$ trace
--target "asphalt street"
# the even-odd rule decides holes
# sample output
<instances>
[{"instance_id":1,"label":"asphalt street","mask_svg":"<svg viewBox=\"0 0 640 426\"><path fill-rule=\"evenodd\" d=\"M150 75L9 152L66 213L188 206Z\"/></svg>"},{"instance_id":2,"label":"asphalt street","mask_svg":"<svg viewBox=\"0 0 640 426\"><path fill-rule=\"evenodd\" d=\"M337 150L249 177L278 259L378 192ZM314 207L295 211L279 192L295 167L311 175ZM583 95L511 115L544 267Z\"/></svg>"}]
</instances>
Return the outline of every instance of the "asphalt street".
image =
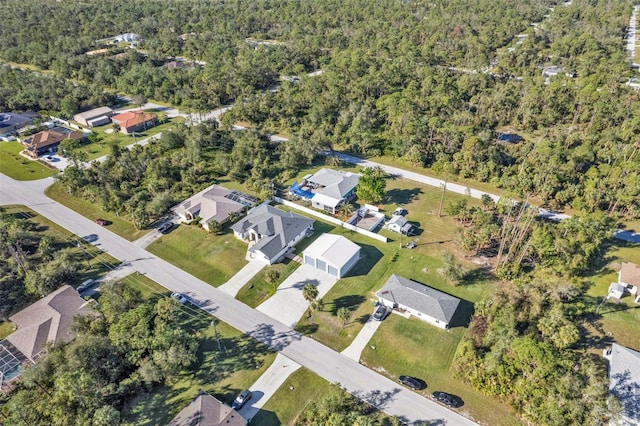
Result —
<instances>
[{"instance_id":1,"label":"asphalt street","mask_svg":"<svg viewBox=\"0 0 640 426\"><path fill-rule=\"evenodd\" d=\"M304 337L291 328L263 313L253 309L221 291L196 278L82 216L45 196L44 189L52 183L52 179L19 182L0 174L0 205L17 204L25 205L78 236L95 234L99 237L93 243L109 254L168 289L185 294L203 309L239 330L253 337L332 383L338 383L353 395L370 403L379 409L410 424L420 423L458 425L471 425L473 422L414 392L342 355L312 339Z\"/></svg>"}]
</instances>

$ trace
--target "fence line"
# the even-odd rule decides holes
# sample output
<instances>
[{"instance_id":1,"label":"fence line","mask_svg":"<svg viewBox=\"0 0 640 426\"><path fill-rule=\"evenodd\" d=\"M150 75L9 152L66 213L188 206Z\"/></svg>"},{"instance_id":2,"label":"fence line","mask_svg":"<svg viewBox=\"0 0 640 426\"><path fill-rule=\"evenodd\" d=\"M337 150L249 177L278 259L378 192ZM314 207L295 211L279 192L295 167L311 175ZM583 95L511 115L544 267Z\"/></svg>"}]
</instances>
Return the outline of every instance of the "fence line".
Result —
<instances>
[{"instance_id":1,"label":"fence line","mask_svg":"<svg viewBox=\"0 0 640 426\"><path fill-rule=\"evenodd\" d=\"M385 237L380 235L357 227L353 225L344 222L338 219L289 201L278 197L273 197L274 201L284 205L301 211L331 223L338 225L342 227L385 243L389 240Z\"/></svg>"}]
</instances>

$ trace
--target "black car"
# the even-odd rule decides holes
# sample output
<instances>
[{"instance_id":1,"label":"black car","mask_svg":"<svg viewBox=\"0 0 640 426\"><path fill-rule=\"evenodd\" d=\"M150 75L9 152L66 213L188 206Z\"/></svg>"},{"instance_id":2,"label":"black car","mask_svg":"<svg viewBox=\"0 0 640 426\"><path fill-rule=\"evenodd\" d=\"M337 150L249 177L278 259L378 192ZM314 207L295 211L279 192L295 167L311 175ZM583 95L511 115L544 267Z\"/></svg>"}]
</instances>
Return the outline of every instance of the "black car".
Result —
<instances>
[{"instance_id":1,"label":"black car","mask_svg":"<svg viewBox=\"0 0 640 426\"><path fill-rule=\"evenodd\" d=\"M249 390L244 390L239 394L233 402L231 406L233 409L237 410L241 409L244 404L249 400L250 400L252 396L252 392Z\"/></svg>"},{"instance_id":2,"label":"black car","mask_svg":"<svg viewBox=\"0 0 640 426\"><path fill-rule=\"evenodd\" d=\"M401 375L399 378L399 382L406 386L411 388L415 390L420 390L427 386L423 382L413 377L409 376Z\"/></svg>"},{"instance_id":3,"label":"black car","mask_svg":"<svg viewBox=\"0 0 640 426\"><path fill-rule=\"evenodd\" d=\"M381 321L385 319L389 312L388 308L385 305L381 304L379 305L378 305L374 312L373 317L373 319L377 321Z\"/></svg>"},{"instance_id":4,"label":"black car","mask_svg":"<svg viewBox=\"0 0 640 426\"><path fill-rule=\"evenodd\" d=\"M158 232L165 234L172 230L174 226L175 225L171 222L167 222L163 224L158 228Z\"/></svg>"},{"instance_id":5,"label":"black car","mask_svg":"<svg viewBox=\"0 0 640 426\"><path fill-rule=\"evenodd\" d=\"M432 395L434 399L452 408L457 408L463 405L462 399L455 395L440 391L435 391Z\"/></svg>"}]
</instances>

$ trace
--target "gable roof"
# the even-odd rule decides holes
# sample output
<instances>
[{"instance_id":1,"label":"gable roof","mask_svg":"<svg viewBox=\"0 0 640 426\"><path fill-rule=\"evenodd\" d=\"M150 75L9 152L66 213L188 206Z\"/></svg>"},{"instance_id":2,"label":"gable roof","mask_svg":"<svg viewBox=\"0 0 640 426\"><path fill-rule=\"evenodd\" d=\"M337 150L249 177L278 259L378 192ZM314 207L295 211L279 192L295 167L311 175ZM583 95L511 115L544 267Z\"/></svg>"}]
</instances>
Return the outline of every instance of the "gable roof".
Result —
<instances>
[{"instance_id":1,"label":"gable roof","mask_svg":"<svg viewBox=\"0 0 640 426\"><path fill-rule=\"evenodd\" d=\"M623 262L621 266L620 273L620 277L619 281L636 286L640 286L640 265L629 262Z\"/></svg>"},{"instance_id":2,"label":"gable roof","mask_svg":"<svg viewBox=\"0 0 640 426\"><path fill-rule=\"evenodd\" d=\"M230 229L243 234L250 230L260 235L261 239L253 246L248 250L252 252L259 251L271 259L278 254L291 242L306 229L314 223L314 220L302 216L293 212L286 212L266 204L263 204L250 210L245 218L233 225Z\"/></svg>"},{"instance_id":3,"label":"gable roof","mask_svg":"<svg viewBox=\"0 0 640 426\"><path fill-rule=\"evenodd\" d=\"M230 426L246 426L247 422L239 413L212 396L205 392L200 392L200 394L175 417L170 421L169 426L217 426L221 425Z\"/></svg>"},{"instance_id":4,"label":"gable roof","mask_svg":"<svg viewBox=\"0 0 640 426\"><path fill-rule=\"evenodd\" d=\"M31 359L43 350L47 342L67 342L74 339L75 335L71 330L74 316L81 314L87 314L91 312L87 301L81 298L76 290L68 284L57 290L10 317L10 321L19 328L5 339L10 342L27 357Z\"/></svg>"},{"instance_id":5,"label":"gable roof","mask_svg":"<svg viewBox=\"0 0 640 426\"><path fill-rule=\"evenodd\" d=\"M340 171L324 168L323 168L305 180L311 183L323 187L315 190L315 194L322 194L329 197L340 200L342 199L358 185L360 175L355 173Z\"/></svg>"},{"instance_id":6,"label":"gable roof","mask_svg":"<svg viewBox=\"0 0 640 426\"><path fill-rule=\"evenodd\" d=\"M640 424L640 352L617 344L613 342L610 354L608 354L609 362L609 391L618 398L623 408L623 416L627 418L631 424Z\"/></svg>"},{"instance_id":7,"label":"gable roof","mask_svg":"<svg viewBox=\"0 0 640 426\"><path fill-rule=\"evenodd\" d=\"M36 133L24 139L23 143L27 145L27 150L35 153L40 149L59 143L63 140L68 139L73 139L78 140L83 138L84 134L79 131L74 131L61 127L57 127Z\"/></svg>"},{"instance_id":8,"label":"gable roof","mask_svg":"<svg viewBox=\"0 0 640 426\"><path fill-rule=\"evenodd\" d=\"M449 323L453 317L460 301L460 299L430 287L406 278L392 274L376 296L386 299L428 315L438 320ZM392 298L388 297L386 292L392 293Z\"/></svg>"},{"instance_id":9,"label":"gable roof","mask_svg":"<svg viewBox=\"0 0 640 426\"><path fill-rule=\"evenodd\" d=\"M389 220L388 225L396 224L400 227L404 226L407 222L407 220L404 216L400 215L393 215L393 217Z\"/></svg>"},{"instance_id":10,"label":"gable roof","mask_svg":"<svg viewBox=\"0 0 640 426\"><path fill-rule=\"evenodd\" d=\"M155 120L156 116L152 114L146 113L143 111L129 111L116 115L112 117L112 121L117 123L120 127L125 128L129 128L140 124L145 122L149 122Z\"/></svg>"},{"instance_id":11,"label":"gable roof","mask_svg":"<svg viewBox=\"0 0 640 426\"><path fill-rule=\"evenodd\" d=\"M184 213L189 212L193 217L200 216L203 222L216 221L220 223L224 222L232 212L239 212L243 210L245 205L228 197L233 196L234 192L218 185L213 185L172 208L172 210L178 213Z\"/></svg>"},{"instance_id":12,"label":"gable roof","mask_svg":"<svg viewBox=\"0 0 640 426\"><path fill-rule=\"evenodd\" d=\"M323 260L333 266L340 268L346 264L352 257L360 251L360 246L342 236L324 233L319 237L308 247L303 252L304 255Z\"/></svg>"},{"instance_id":13,"label":"gable roof","mask_svg":"<svg viewBox=\"0 0 640 426\"><path fill-rule=\"evenodd\" d=\"M78 118L85 120L90 120L94 118L106 115L109 116L113 114L113 110L110 107L105 106L93 109L74 115L74 120L79 122Z\"/></svg>"}]
</instances>

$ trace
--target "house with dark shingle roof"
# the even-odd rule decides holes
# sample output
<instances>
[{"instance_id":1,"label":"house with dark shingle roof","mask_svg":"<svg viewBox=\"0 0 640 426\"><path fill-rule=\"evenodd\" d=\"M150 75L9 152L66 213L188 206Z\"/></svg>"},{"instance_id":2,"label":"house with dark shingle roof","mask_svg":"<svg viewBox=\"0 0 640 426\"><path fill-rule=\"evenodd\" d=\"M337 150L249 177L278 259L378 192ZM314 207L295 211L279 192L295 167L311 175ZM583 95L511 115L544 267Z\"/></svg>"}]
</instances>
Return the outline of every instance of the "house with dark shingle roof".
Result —
<instances>
[{"instance_id":1,"label":"house with dark shingle roof","mask_svg":"<svg viewBox=\"0 0 640 426\"><path fill-rule=\"evenodd\" d=\"M168 426L246 426L247 422L239 413L209 394L201 391L196 398L173 418Z\"/></svg>"},{"instance_id":2,"label":"house with dark shingle roof","mask_svg":"<svg viewBox=\"0 0 640 426\"><path fill-rule=\"evenodd\" d=\"M609 392L618 399L621 405L622 410L619 420L611 424L626 425L636 425L640 424L640 352L617 344L613 343L611 349L605 351L604 356L609 362Z\"/></svg>"},{"instance_id":3,"label":"house with dark shingle roof","mask_svg":"<svg viewBox=\"0 0 640 426\"><path fill-rule=\"evenodd\" d=\"M460 303L460 299L430 287L409 279L392 274L382 288L376 295L381 303L393 309L397 309L411 314L424 321L443 329L449 328L450 323Z\"/></svg>"},{"instance_id":4,"label":"house with dark shingle roof","mask_svg":"<svg viewBox=\"0 0 640 426\"><path fill-rule=\"evenodd\" d=\"M77 315L84 315L92 313L92 309L88 306L88 302L83 299L73 287L65 285L12 316L10 320L18 329L9 335L6 339L32 362L41 354L49 342L69 342L75 338L75 334L72 330L73 318Z\"/></svg>"},{"instance_id":5,"label":"house with dark shingle roof","mask_svg":"<svg viewBox=\"0 0 640 426\"><path fill-rule=\"evenodd\" d=\"M292 212L285 212L265 203L250 210L245 218L231 226L236 238L250 242L247 254L247 259L260 258L269 264L276 263L293 247L306 236L313 232L313 225L315 221Z\"/></svg>"},{"instance_id":6,"label":"house with dark shingle roof","mask_svg":"<svg viewBox=\"0 0 640 426\"><path fill-rule=\"evenodd\" d=\"M0 113L0 135L9 135L14 133L20 129L33 124L34 119L38 117L38 114L32 113L25 113L21 114L10 112Z\"/></svg>"}]
</instances>

